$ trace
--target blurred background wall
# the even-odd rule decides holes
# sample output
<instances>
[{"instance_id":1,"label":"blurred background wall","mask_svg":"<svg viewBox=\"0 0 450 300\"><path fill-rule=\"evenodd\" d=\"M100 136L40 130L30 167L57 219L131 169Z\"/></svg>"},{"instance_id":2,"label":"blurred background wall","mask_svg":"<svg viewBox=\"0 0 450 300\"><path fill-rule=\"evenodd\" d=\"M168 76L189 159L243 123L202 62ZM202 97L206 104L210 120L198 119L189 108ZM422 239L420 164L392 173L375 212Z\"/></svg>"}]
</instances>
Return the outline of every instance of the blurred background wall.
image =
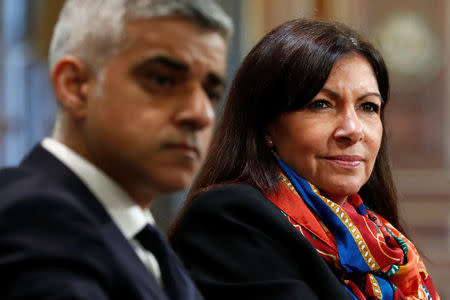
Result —
<instances>
[{"instance_id":1,"label":"blurred background wall","mask_svg":"<svg viewBox=\"0 0 450 300\"><path fill-rule=\"evenodd\" d=\"M390 134L391 152L395 177L401 198L401 212L410 236L428 259L427 266L443 299L450 299L450 177L450 0L377 0L223 0L218 1L233 18L236 25L236 32L231 44L228 73L231 79L239 64L252 46L272 28L287 20L298 17L309 17L341 21L363 33L381 50L390 70L392 84L391 101L387 109L388 129ZM61 5L62 0L0 0L0 166L16 165L23 156L38 141L50 133L55 113L55 100L49 83L46 58L51 32ZM184 192L159 199L151 208L162 228L167 228L181 205L184 197Z\"/></svg>"}]
</instances>

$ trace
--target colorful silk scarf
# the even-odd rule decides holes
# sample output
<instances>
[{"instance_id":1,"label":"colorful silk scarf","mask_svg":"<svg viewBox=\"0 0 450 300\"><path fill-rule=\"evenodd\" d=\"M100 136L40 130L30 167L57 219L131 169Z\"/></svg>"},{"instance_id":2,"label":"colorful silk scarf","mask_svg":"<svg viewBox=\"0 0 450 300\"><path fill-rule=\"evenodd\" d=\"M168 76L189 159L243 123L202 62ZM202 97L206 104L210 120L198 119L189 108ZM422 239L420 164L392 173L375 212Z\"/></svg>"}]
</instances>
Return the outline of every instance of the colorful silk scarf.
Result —
<instances>
[{"instance_id":1,"label":"colorful silk scarf","mask_svg":"<svg viewBox=\"0 0 450 300\"><path fill-rule=\"evenodd\" d=\"M318 189L298 175L279 158L278 163L281 170L279 192L275 194L266 195L272 202L280 208L290 222L310 241L340 279L348 292L356 299L440 299L421 259L413 244L402 234L383 218L366 207L358 195L351 195L348 201L341 206L321 195Z\"/></svg>"}]
</instances>

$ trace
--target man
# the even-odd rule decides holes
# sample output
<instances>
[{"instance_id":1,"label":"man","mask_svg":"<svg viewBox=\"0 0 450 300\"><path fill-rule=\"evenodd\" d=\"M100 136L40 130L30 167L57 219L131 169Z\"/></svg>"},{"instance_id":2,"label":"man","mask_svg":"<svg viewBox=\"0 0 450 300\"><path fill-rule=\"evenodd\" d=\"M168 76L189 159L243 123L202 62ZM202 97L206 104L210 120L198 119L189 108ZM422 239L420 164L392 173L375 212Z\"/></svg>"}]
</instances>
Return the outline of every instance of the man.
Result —
<instances>
[{"instance_id":1,"label":"man","mask_svg":"<svg viewBox=\"0 0 450 300\"><path fill-rule=\"evenodd\" d=\"M195 299L201 298L179 261L155 226L148 208L154 197L187 187L198 169L206 152L214 124L214 107L224 90L226 45L231 29L231 20L210 0L67 0L54 31L49 57L51 78L60 109L52 138L45 138L18 167L0 171L0 294L2 299Z\"/></svg>"}]
</instances>

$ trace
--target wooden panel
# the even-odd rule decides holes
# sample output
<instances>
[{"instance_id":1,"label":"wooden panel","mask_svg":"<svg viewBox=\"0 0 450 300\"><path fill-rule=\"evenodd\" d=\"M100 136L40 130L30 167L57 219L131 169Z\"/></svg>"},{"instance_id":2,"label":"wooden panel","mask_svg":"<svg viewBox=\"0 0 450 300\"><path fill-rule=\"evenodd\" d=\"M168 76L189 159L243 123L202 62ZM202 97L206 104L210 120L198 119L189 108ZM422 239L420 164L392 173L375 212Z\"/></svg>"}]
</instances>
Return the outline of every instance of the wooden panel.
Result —
<instances>
[{"instance_id":1,"label":"wooden panel","mask_svg":"<svg viewBox=\"0 0 450 300\"><path fill-rule=\"evenodd\" d=\"M438 291L442 299L450 299L450 286L447 284L450 277L450 196L429 196L425 195L417 196L408 194L403 196L404 198L401 204L402 210L402 216L407 226L408 233L410 237L423 256L428 271L431 275Z\"/></svg>"},{"instance_id":2,"label":"wooden panel","mask_svg":"<svg viewBox=\"0 0 450 300\"><path fill-rule=\"evenodd\" d=\"M296 0L280 0L276 1L270 0L246 0L242 2L242 39L241 43L242 47L242 55L245 56L250 49L268 32L275 27L286 21L296 18L303 17L314 17L315 1L313 0L304 0L300 1Z\"/></svg>"}]
</instances>

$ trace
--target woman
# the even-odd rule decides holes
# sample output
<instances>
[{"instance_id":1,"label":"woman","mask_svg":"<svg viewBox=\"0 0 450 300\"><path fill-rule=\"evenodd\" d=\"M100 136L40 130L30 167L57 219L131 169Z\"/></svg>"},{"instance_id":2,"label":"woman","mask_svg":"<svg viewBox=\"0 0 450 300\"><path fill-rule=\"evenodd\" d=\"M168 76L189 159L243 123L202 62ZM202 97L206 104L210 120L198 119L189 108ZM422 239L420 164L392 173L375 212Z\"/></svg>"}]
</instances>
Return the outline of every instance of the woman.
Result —
<instances>
[{"instance_id":1,"label":"woman","mask_svg":"<svg viewBox=\"0 0 450 300\"><path fill-rule=\"evenodd\" d=\"M389 85L387 70L382 58L373 46L344 25L299 19L281 25L268 34L251 50L237 73L207 159L190 192L185 210L174 230L172 241L175 249L183 259L206 299L354 299L440 299L424 265L412 243L402 234L397 208L397 198L388 160L386 135L384 127L384 108L388 101Z\"/></svg>"}]
</instances>

